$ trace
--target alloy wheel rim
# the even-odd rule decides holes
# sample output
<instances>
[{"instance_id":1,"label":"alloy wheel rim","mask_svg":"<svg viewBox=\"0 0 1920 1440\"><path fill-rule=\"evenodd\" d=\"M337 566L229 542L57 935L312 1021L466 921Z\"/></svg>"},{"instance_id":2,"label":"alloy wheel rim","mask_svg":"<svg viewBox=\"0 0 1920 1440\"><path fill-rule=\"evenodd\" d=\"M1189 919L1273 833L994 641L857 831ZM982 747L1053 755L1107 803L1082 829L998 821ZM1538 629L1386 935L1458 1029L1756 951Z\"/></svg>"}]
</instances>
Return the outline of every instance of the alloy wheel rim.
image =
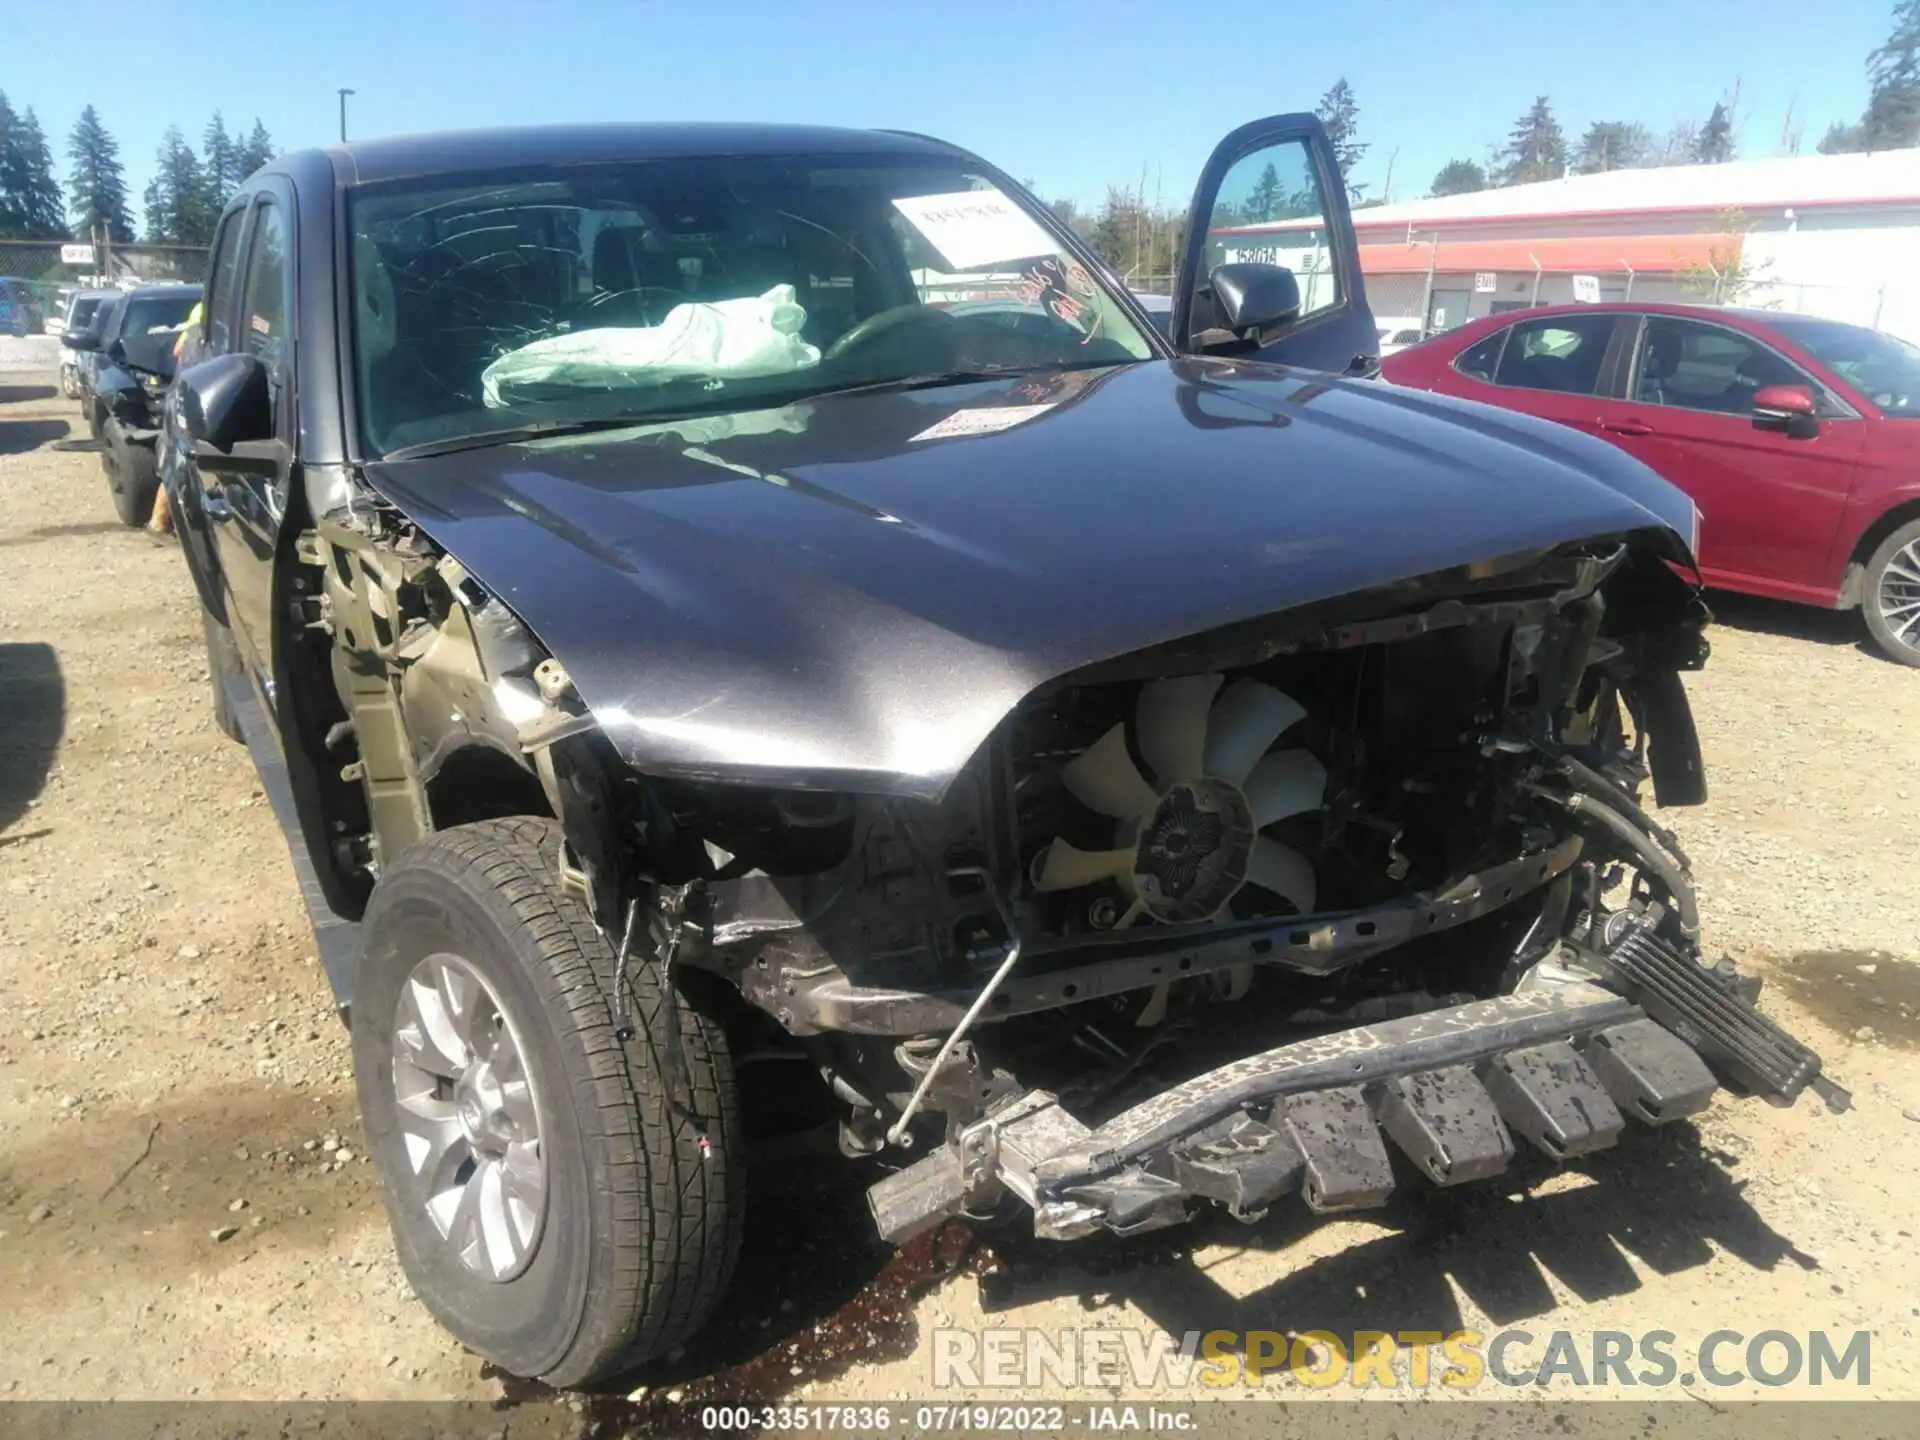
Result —
<instances>
[{"instance_id":1,"label":"alloy wheel rim","mask_svg":"<svg viewBox=\"0 0 1920 1440\"><path fill-rule=\"evenodd\" d=\"M1891 557L1881 575L1875 601L1881 618L1898 643L1910 649L1920 650L1920 539L1915 539Z\"/></svg>"},{"instance_id":2,"label":"alloy wheel rim","mask_svg":"<svg viewBox=\"0 0 1920 1440\"><path fill-rule=\"evenodd\" d=\"M513 1021L494 988L463 958L443 953L426 956L411 972L398 997L392 1043L392 1081L406 1161L424 1192L424 1208L432 1225L469 1271L497 1283L522 1274L537 1250L546 1216L550 1176L542 1149L540 1105Z\"/></svg>"}]
</instances>

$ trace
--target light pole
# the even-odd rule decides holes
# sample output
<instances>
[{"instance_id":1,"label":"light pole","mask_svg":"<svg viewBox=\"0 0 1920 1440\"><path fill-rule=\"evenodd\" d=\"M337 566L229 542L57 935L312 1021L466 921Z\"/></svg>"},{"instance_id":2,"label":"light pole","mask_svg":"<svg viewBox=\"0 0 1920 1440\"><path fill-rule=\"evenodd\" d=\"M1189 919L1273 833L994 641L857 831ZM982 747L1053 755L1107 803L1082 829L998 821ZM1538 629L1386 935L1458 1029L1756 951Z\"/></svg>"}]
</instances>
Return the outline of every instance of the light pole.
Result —
<instances>
[{"instance_id":1,"label":"light pole","mask_svg":"<svg viewBox=\"0 0 1920 1440\"><path fill-rule=\"evenodd\" d=\"M340 88L337 92L339 99L339 117L340 139L343 144L347 141L346 101L348 96L354 95L356 91L350 88Z\"/></svg>"}]
</instances>

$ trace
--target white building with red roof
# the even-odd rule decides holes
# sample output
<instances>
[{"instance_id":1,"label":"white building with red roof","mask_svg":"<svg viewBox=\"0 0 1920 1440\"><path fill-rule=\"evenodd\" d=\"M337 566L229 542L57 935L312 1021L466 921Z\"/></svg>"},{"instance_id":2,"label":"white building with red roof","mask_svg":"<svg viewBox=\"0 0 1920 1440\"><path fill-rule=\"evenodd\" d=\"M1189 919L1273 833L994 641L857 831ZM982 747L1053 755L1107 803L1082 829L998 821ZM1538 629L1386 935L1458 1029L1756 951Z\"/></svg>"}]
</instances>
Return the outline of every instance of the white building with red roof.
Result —
<instances>
[{"instance_id":1,"label":"white building with red roof","mask_svg":"<svg viewBox=\"0 0 1920 1440\"><path fill-rule=\"evenodd\" d=\"M1424 316L1436 331L1488 313L1581 299L1716 300L1814 314L1877 327L1920 342L1920 148L1878 153L1780 158L1613 172L1365 208L1353 213L1370 305L1376 315ZM1234 227L1235 235L1267 234L1287 249L1283 231L1314 231L1314 221L1280 221L1271 225Z\"/></svg>"}]
</instances>

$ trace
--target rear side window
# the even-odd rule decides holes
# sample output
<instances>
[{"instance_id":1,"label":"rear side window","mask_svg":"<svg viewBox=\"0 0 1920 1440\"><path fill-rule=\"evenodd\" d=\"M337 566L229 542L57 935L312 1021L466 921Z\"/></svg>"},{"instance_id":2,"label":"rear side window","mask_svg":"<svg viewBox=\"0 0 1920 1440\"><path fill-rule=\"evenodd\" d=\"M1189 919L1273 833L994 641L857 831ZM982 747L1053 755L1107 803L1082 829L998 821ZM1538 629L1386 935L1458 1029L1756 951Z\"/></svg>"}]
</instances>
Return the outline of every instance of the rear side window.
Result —
<instances>
[{"instance_id":1,"label":"rear side window","mask_svg":"<svg viewBox=\"0 0 1920 1440\"><path fill-rule=\"evenodd\" d=\"M231 326L229 316L235 274L238 266L245 210L236 210L223 221L216 243L209 290L206 296L204 310L209 349L214 354L226 354L231 348Z\"/></svg>"},{"instance_id":2,"label":"rear side window","mask_svg":"<svg viewBox=\"0 0 1920 1440\"><path fill-rule=\"evenodd\" d=\"M243 350L261 357L277 383L283 380L291 354L288 335L291 309L290 237L283 208L270 202L257 206L243 292L243 330L238 340Z\"/></svg>"},{"instance_id":3,"label":"rear side window","mask_svg":"<svg viewBox=\"0 0 1920 1440\"><path fill-rule=\"evenodd\" d=\"M1574 394L1597 394L1606 350L1615 324L1612 314L1586 316L1553 316L1522 322L1512 327L1494 375L1494 383L1505 386Z\"/></svg>"},{"instance_id":4,"label":"rear side window","mask_svg":"<svg viewBox=\"0 0 1920 1440\"><path fill-rule=\"evenodd\" d=\"M1495 371L1508 331L1500 328L1469 347L1456 359L1454 368L1459 372L1487 383L1493 383Z\"/></svg>"}]
</instances>

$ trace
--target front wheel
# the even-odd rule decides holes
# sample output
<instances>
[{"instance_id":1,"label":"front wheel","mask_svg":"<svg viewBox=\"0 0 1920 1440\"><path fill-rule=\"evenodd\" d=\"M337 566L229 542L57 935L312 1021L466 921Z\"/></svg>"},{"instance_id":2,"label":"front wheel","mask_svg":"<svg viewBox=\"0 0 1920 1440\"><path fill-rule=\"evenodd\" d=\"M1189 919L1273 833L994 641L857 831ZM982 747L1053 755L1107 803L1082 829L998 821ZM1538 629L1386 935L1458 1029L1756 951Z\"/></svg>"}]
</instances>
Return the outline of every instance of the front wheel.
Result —
<instances>
[{"instance_id":1,"label":"front wheel","mask_svg":"<svg viewBox=\"0 0 1920 1440\"><path fill-rule=\"evenodd\" d=\"M156 454L152 448L128 442L115 425L108 424L103 436L106 447L103 458L117 515L123 524L132 527L144 526L151 517L159 485Z\"/></svg>"},{"instance_id":2,"label":"front wheel","mask_svg":"<svg viewBox=\"0 0 1920 1440\"><path fill-rule=\"evenodd\" d=\"M656 964L632 966L631 1040L615 1035L615 954L580 902L558 883L559 828L548 819L514 818L455 827L415 844L387 869L370 900L351 1010L354 1062L362 1114L402 1266L423 1302L461 1342L514 1374L575 1386L628 1368L689 1338L714 1310L737 1258L743 1209L739 1114L725 1032L687 995L668 1005ZM670 1087L666 1024L677 1015L681 1076Z\"/></svg>"},{"instance_id":3,"label":"front wheel","mask_svg":"<svg viewBox=\"0 0 1920 1440\"><path fill-rule=\"evenodd\" d=\"M1904 665L1920 667L1920 519L1896 529L1875 550L1866 567L1862 609L1870 634L1888 657Z\"/></svg>"}]
</instances>

